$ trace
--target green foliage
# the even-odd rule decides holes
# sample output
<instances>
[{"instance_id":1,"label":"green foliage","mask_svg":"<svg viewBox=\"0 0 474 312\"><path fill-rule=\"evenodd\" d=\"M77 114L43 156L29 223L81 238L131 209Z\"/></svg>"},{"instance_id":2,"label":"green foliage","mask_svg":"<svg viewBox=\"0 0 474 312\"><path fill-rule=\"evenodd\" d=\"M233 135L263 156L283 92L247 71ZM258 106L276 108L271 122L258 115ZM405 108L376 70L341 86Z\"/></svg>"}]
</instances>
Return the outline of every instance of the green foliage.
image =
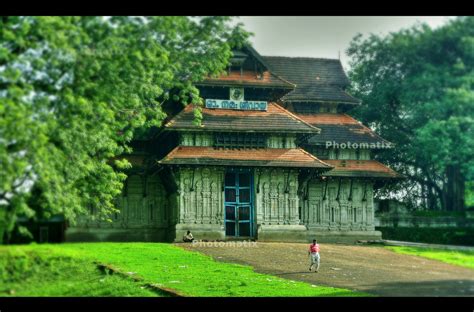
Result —
<instances>
[{"instance_id":1,"label":"green foliage","mask_svg":"<svg viewBox=\"0 0 474 312\"><path fill-rule=\"evenodd\" d=\"M131 151L129 144L137 130L160 126L165 117L162 107L163 102L173 99L183 104L202 103L194 83L209 75L221 73L226 67L233 47L243 43L248 35L239 25L230 27L230 17L110 17L4 17L0 18L0 210L4 210L0 224L0 232L11 232L18 215L45 217L61 212L72 222L91 207L95 208L100 219L105 219L114 211L113 198L120 193L125 176L120 170L131 166L126 161L113 162L114 157Z\"/></svg>"},{"instance_id":2,"label":"green foliage","mask_svg":"<svg viewBox=\"0 0 474 312\"><path fill-rule=\"evenodd\" d=\"M471 181L466 183L465 198L466 203L466 207L471 208L469 209L474 210L474 181Z\"/></svg>"},{"instance_id":3,"label":"green foliage","mask_svg":"<svg viewBox=\"0 0 474 312\"><path fill-rule=\"evenodd\" d=\"M450 198L449 190L462 189L463 182L474 178L474 106L474 17L469 17L458 18L439 28L434 30L425 25L420 25L384 36L371 35L367 40L359 36L354 38L347 53L352 59L352 69L349 75L354 84L352 92L364 102L354 113L357 117L374 128L386 139L396 144L396 148L380 153L379 158L409 178L405 182L398 185L398 189L410 189L415 184L424 185L435 193L445 210L455 203L455 198ZM450 180L449 168L459 170L461 177L460 181ZM414 202L426 195L412 189L408 194ZM463 195L461 190L459 196Z\"/></svg>"},{"instance_id":4,"label":"green foliage","mask_svg":"<svg viewBox=\"0 0 474 312\"><path fill-rule=\"evenodd\" d=\"M474 246L474 229L470 228L421 228L395 227L391 228L383 227L376 227L376 230L381 231L383 239L403 241L437 244L443 244L467 246Z\"/></svg>"},{"instance_id":5,"label":"green foliage","mask_svg":"<svg viewBox=\"0 0 474 312\"><path fill-rule=\"evenodd\" d=\"M393 247L385 247L398 253L418 256L430 259L438 260L447 263L461 266L469 268L474 270L474 251L459 251L449 250L435 249L412 247Z\"/></svg>"},{"instance_id":6,"label":"green foliage","mask_svg":"<svg viewBox=\"0 0 474 312\"><path fill-rule=\"evenodd\" d=\"M425 210L422 210L418 211L414 211L410 214L413 216L428 217L464 217L465 213L461 211L435 211Z\"/></svg>"},{"instance_id":7,"label":"green foliage","mask_svg":"<svg viewBox=\"0 0 474 312\"><path fill-rule=\"evenodd\" d=\"M265 274L254 273L252 267L213 261L211 257L195 252L191 252L169 244L149 243L78 243L74 244L7 246L0 247L0 258L8 252L27 254L47 254L51 257L61 257L89 263L97 261L111 265L123 272L135 272L134 276L142 277L144 283L150 283L177 290L181 293L190 296L241 296L260 297L289 296L368 296L368 294L337 288L328 287L289 280ZM48 273L45 277L47 278L47 287L54 287L55 277ZM51 295L38 288L33 294L38 295ZM69 290L67 295L75 295L73 291Z\"/></svg>"}]
</instances>

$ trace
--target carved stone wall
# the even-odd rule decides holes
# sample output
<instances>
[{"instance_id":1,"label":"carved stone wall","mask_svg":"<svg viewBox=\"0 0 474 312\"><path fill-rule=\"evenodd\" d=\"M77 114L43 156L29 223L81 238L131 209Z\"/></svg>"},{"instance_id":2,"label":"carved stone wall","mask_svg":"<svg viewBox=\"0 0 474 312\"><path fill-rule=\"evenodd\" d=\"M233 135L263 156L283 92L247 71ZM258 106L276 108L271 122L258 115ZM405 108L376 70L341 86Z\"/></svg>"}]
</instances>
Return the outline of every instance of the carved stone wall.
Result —
<instances>
[{"instance_id":1,"label":"carved stone wall","mask_svg":"<svg viewBox=\"0 0 474 312\"><path fill-rule=\"evenodd\" d=\"M180 168L176 176L179 189L179 195L177 205L177 214L179 223L186 224L223 224L224 216L224 195L223 191L224 175L224 169L212 167L206 167L202 168Z\"/></svg>"},{"instance_id":2,"label":"carved stone wall","mask_svg":"<svg viewBox=\"0 0 474 312\"><path fill-rule=\"evenodd\" d=\"M324 230L353 231L374 231L373 186L371 182L363 180L354 179L352 182L352 195L351 192L351 180L347 178L340 181L337 179L331 179L327 182L319 179L313 179L303 186L302 192L300 199L301 222L309 228Z\"/></svg>"},{"instance_id":3,"label":"carved stone wall","mask_svg":"<svg viewBox=\"0 0 474 312\"><path fill-rule=\"evenodd\" d=\"M101 228L166 228L174 223L173 207L173 202L171 197L167 196L162 182L158 176L140 175L130 175L126 180L122 194L114 200L119 211L109 216L112 222L103 221L99 221L96 212L92 207L89 211L90 215L82 217L76 227Z\"/></svg>"},{"instance_id":4,"label":"carved stone wall","mask_svg":"<svg viewBox=\"0 0 474 312\"><path fill-rule=\"evenodd\" d=\"M257 224L270 225L299 224L298 203L297 188L298 190L298 171L293 169L261 169L255 171L254 178L256 190L255 193L256 197L255 204L256 208Z\"/></svg>"}]
</instances>

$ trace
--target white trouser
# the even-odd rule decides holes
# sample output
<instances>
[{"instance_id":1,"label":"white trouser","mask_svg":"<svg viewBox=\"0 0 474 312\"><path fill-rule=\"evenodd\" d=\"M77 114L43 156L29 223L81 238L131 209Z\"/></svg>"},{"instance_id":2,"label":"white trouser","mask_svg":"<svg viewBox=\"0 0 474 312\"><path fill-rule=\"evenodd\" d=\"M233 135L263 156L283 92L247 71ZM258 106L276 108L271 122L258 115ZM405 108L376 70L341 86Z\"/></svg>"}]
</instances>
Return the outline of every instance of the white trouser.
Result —
<instances>
[{"instance_id":1,"label":"white trouser","mask_svg":"<svg viewBox=\"0 0 474 312\"><path fill-rule=\"evenodd\" d=\"M311 269L315 263L317 265L317 269L319 269L320 263L320 256L319 252L315 252L317 253L311 253L310 257L311 263L311 267L310 265Z\"/></svg>"}]
</instances>

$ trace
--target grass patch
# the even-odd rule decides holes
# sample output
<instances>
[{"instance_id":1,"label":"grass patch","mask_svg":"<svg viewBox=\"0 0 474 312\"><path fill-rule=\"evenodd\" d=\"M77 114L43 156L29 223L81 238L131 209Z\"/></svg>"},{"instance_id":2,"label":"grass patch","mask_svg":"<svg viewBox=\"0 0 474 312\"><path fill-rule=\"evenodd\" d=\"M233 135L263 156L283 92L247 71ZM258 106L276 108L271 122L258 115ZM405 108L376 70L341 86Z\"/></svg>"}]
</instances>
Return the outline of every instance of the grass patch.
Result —
<instances>
[{"instance_id":1,"label":"grass patch","mask_svg":"<svg viewBox=\"0 0 474 312\"><path fill-rule=\"evenodd\" d=\"M77 291L85 295L91 286L85 276L89 276L91 282L104 283L94 279L96 275L82 271L82 267L93 262L97 261L114 266L124 272L133 272L134 275L142 278L144 282L176 290L188 296L250 296L260 297L289 296L370 296L367 294L344 289L313 285L302 282L288 280L270 275L257 273L249 266L217 262L210 257L197 252L187 251L173 245L158 243L77 243L73 244L49 245L0 246L0 260L4 254L9 252L14 254L25 253L47 254L51 257L66 257L78 261L76 273L61 277L58 278L66 283L70 278L77 279ZM61 287L50 286L47 291L31 287L28 294L52 296L61 291ZM56 277L49 271L45 271L42 276L48 279L43 282L48 284L55 283ZM27 288L26 282L7 281L8 288L14 287L19 288L22 284ZM21 265L15 268L15 273L23 270ZM59 265L51 263L49 267L56 267ZM115 292L111 289L111 294L121 296ZM135 283L135 287L141 290L135 281L130 283Z\"/></svg>"},{"instance_id":2,"label":"grass patch","mask_svg":"<svg viewBox=\"0 0 474 312\"><path fill-rule=\"evenodd\" d=\"M435 260L464 267L474 269L474 251L459 251L438 249L424 248L414 247L410 247L388 246L387 248L395 252L409 255L413 255Z\"/></svg>"},{"instance_id":3,"label":"grass patch","mask_svg":"<svg viewBox=\"0 0 474 312\"><path fill-rule=\"evenodd\" d=\"M7 247L3 247L0 251L0 296L93 296L102 297L119 296L123 297L132 296L148 297L161 295L130 279L117 275L102 274L91 261L65 255L50 254L47 249L25 250L18 248L11 250Z\"/></svg>"}]
</instances>

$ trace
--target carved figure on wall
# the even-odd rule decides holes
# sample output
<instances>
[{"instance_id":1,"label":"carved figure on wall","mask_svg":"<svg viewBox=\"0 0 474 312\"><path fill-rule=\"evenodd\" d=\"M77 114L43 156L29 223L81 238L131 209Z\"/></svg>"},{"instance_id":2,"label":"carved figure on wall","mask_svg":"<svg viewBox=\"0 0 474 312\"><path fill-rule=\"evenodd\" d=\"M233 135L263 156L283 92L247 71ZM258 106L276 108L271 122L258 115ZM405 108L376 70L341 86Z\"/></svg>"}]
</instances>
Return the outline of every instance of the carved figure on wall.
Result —
<instances>
[{"instance_id":1,"label":"carved figure on wall","mask_svg":"<svg viewBox=\"0 0 474 312\"><path fill-rule=\"evenodd\" d=\"M262 190L263 190L261 197L262 195L262 203L264 214L264 220L265 222L269 220L270 218L270 208L269 210L270 204L270 197L269 186L268 182L264 182L262 186Z\"/></svg>"},{"instance_id":2,"label":"carved figure on wall","mask_svg":"<svg viewBox=\"0 0 474 312\"><path fill-rule=\"evenodd\" d=\"M217 184L216 182L212 182L211 185L211 201L209 214L210 216L210 223L213 223L214 219L217 219L218 217L217 212L218 214L218 191Z\"/></svg>"},{"instance_id":3,"label":"carved figure on wall","mask_svg":"<svg viewBox=\"0 0 474 312\"><path fill-rule=\"evenodd\" d=\"M203 222L209 220L210 216L209 212L210 208L211 198L211 190L209 174L210 176L210 170L206 168L202 172L203 179L202 180L202 200L201 221Z\"/></svg>"},{"instance_id":4,"label":"carved figure on wall","mask_svg":"<svg viewBox=\"0 0 474 312\"><path fill-rule=\"evenodd\" d=\"M189 211L191 207L191 192L189 191L191 186L191 182L189 178L185 178L183 182L183 188L182 192L183 196L183 205L182 210L183 214L181 218L182 222L186 222L189 221Z\"/></svg>"},{"instance_id":5,"label":"carved figure on wall","mask_svg":"<svg viewBox=\"0 0 474 312\"><path fill-rule=\"evenodd\" d=\"M201 181L197 181L195 184L195 198L194 207L195 211L194 218L194 222L197 223L198 221L199 218L202 224L202 218L200 218L202 214L203 203L202 198L202 183Z\"/></svg>"}]
</instances>

